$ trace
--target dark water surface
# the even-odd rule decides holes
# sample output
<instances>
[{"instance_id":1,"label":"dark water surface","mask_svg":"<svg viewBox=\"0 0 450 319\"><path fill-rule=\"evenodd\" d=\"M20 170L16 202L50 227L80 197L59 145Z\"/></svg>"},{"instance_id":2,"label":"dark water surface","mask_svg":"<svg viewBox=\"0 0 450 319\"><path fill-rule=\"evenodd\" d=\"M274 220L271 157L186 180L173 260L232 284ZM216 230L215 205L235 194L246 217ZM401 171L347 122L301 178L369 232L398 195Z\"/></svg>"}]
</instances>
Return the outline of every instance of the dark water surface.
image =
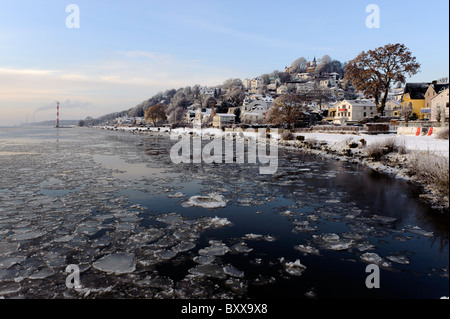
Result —
<instances>
[{"instance_id":1,"label":"dark water surface","mask_svg":"<svg viewBox=\"0 0 450 319\"><path fill-rule=\"evenodd\" d=\"M405 182L357 165L290 151L279 150L279 169L275 175L260 175L257 164L173 164L168 155L173 144L167 136L146 136L90 129L12 128L0 130L0 296L11 298L207 298L436 298L449 295L448 274L448 219L421 202L417 188ZM189 198L199 195L223 196L226 207L210 209L187 205ZM70 264L80 266L82 290L77 292L66 287L65 267ZM366 288L366 266L376 262L380 268L380 289ZM296 266L297 259L304 267Z\"/></svg>"}]
</instances>

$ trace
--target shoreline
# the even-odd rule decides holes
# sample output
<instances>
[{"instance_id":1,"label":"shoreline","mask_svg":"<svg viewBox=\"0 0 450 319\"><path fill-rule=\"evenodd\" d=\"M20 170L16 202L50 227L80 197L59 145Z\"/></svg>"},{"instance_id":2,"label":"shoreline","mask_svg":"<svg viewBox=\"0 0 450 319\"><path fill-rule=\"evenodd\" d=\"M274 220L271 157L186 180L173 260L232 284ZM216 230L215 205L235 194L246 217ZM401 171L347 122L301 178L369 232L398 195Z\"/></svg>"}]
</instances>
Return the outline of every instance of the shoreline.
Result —
<instances>
[{"instance_id":1,"label":"shoreline","mask_svg":"<svg viewBox=\"0 0 450 319\"><path fill-rule=\"evenodd\" d=\"M421 193L419 199L441 213L449 214L449 193L443 194L435 187L420 180L416 176L409 174L408 167L410 159L410 155L416 152L427 152L422 149L406 149L404 154L394 153L394 152L387 154L377 161L367 155L367 138L371 137L372 143L374 139L372 135L357 133L359 134L333 134L325 133L321 134L307 133L294 133L294 136L303 136L305 140L290 140L288 141L282 140L280 135L273 134L272 138L268 141L276 140L278 147L293 151L299 151L339 161L345 161L363 166L381 174L386 174L390 175L419 187ZM177 129L161 128L113 127L104 126L95 128L99 129L144 135L153 134L160 136L166 136L172 132L176 132L181 135L186 134L198 134L199 130L188 128ZM200 131L206 135L213 136L217 135L225 137L238 134L235 132L228 132L217 129L205 128ZM244 137L250 137L257 138L257 132L244 132ZM399 137L399 135L393 134L387 134L377 140L395 137ZM329 138L337 137L336 142L319 138L326 134ZM446 156L428 148L428 152L435 152L434 155L445 158Z\"/></svg>"}]
</instances>

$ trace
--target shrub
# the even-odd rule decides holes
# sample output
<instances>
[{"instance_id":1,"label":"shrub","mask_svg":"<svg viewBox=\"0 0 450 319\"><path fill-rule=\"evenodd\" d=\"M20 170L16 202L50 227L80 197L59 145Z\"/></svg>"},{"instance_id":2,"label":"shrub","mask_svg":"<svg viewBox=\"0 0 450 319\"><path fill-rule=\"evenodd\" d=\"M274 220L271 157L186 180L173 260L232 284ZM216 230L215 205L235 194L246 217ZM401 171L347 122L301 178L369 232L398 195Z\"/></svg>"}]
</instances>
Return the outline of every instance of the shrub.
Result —
<instances>
[{"instance_id":1,"label":"shrub","mask_svg":"<svg viewBox=\"0 0 450 319\"><path fill-rule=\"evenodd\" d=\"M412 153L408 162L408 171L411 175L416 176L418 180L430 186L432 186L442 194L448 196L449 192L449 159L429 151L420 151Z\"/></svg>"},{"instance_id":2,"label":"shrub","mask_svg":"<svg viewBox=\"0 0 450 319\"><path fill-rule=\"evenodd\" d=\"M287 131L283 133L282 132L281 139L285 141L289 141L294 140L294 136L292 132Z\"/></svg>"},{"instance_id":3,"label":"shrub","mask_svg":"<svg viewBox=\"0 0 450 319\"><path fill-rule=\"evenodd\" d=\"M400 144L394 137L386 139L378 141L370 144L367 148L367 156L371 157L372 159L377 161L381 159L386 155L391 153L396 152L400 154L406 154L406 148L404 144Z\"/></svg>"},{"instance_id":4,"label":"shrub","mask_svg":"<svg viewBox=\"0 0 450 319\"><path fill-rule=\"evenodd\" d=\"M449 140L449 128L445 128L440 130L439 130L436 135L436 136L438 139Z\"/></svg>"}]
</instances>

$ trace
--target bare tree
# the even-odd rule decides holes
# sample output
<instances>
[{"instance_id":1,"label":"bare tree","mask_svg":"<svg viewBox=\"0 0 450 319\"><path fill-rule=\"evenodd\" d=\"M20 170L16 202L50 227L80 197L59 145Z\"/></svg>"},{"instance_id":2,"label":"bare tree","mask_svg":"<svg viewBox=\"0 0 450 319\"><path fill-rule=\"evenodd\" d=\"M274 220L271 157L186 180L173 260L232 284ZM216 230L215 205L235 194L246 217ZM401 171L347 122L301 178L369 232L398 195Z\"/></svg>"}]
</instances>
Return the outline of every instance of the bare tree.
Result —
<instances>
[{"instance_id":1,"label":"bare tree","mask_svg":"<svg viewBox=\"0 0 450 319\"><path fill-rule=\"evenodd\" d=\"M354 59L349 62L346 69L346 78L352 82L355 88L364 92L370 91L370 93L375 93L374 96L379 96L384 93L380 104L376 105L378 113L383 114L387 99L390 85L397 82L405 83L407 75L411 76L417 73L420 68L420 64L416 60L416 59L405 45L401 44L389 44L382 47L361 53Z\"/></svg>"},{"instance_id":2,"label":"bare tree","mask_svg":"<svg viewBox=\"0 0 450 319\"><path fill-rule=\"evenodd\" d=\"M291 64L291 72L298 73L300 73L305 72L305 71L307 67L307 61L304 57L300 57L293 62Z\"/></svg>"},{"instance_id":3,"label":"bare tree","mask_svg":"<svg viewBox=\"0 0 450 319\"><path fill-rule=\"evenodd\" d=\"M411 101L408 105L404 106L401 110L401 116L404 118L406 127L408 127L409 118L411 117L413 110Z\"/></svg>"},{"instance_id":4,"label":"bare tree","mask_svg":"<svg viewBox=\"0 0 450 319\"><path fill-rule=\"evenodd\" d=\"M275 100L272 106L269 110L266 118L266 122L271 124L280 125L286 125L291 128L295 128L296 122L297 124L304 113L303 107L305 103L299 95L291 94L285 94L276 99Z\"/></svg>"},{"instance_id":5,"label":"bare tree","mask_svg":"<svg viewBox=\"0 0 450 319\"><path fill-rule=\"evenodd\" d=\"M166 120L166 114L164 108L164 106L160 105L156 105L149 108L145 111L145 119L146 123L152 122L153 126L156 126L157 122Z\"/></svg>"}]
</instances>

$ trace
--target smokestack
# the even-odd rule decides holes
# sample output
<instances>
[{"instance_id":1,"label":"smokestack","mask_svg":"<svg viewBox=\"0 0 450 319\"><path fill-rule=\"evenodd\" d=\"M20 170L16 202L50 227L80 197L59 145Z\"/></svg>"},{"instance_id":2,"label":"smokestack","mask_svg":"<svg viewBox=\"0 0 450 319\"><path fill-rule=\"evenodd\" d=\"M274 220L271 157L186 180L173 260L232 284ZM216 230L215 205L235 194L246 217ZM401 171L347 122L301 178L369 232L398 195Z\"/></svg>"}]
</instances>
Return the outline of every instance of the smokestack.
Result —
<instances>
[{"instance_id":1,"label":"smokestack","mask_svg":"<svg viewBox=\"0 0 450 319\"><path fill-rule=\"evenodd\" d=\"M59 128L59 102L57 102L57 116L56 123L55 127L58 128Z\"/></svg>"}]
</instances>

